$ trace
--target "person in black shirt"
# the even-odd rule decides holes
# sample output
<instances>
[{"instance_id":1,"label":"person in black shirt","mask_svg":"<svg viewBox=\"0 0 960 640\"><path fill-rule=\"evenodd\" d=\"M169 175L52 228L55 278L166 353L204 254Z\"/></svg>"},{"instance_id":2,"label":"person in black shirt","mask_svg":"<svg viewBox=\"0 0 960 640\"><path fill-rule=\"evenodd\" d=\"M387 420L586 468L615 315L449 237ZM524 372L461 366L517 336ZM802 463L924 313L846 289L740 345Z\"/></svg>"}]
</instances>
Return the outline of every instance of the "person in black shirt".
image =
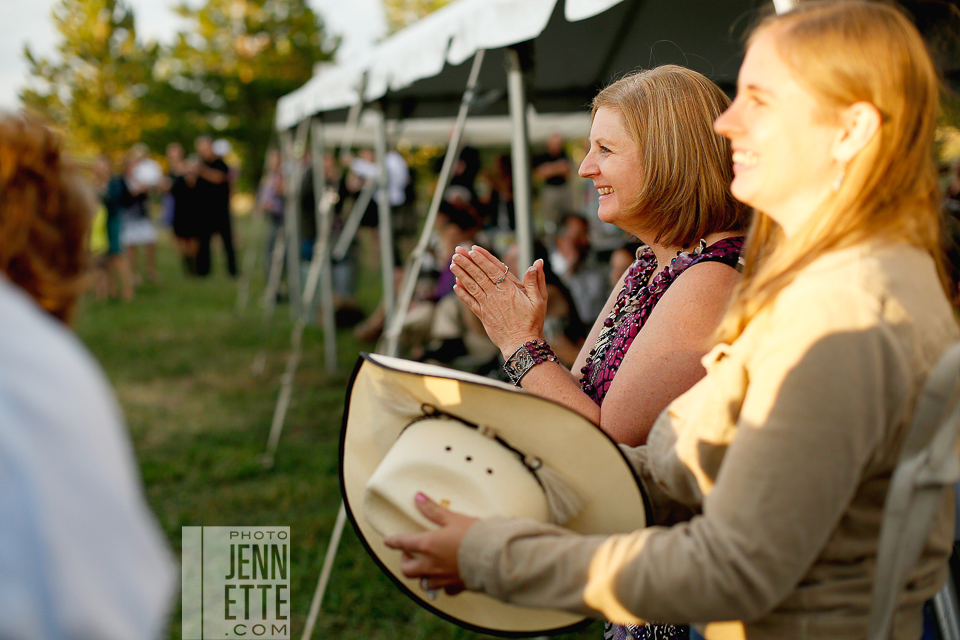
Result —
<instances>
[{"instance_id":1,"label":"person in black shirt","mask_svg":"<svg viewBox=\"0 0 960 640\"><path fill-rule=\"evenodd\" d=\"M233 243L230 207L230 169L221 156L216 153L211 137L203 135L196 139L196 150L200 157L201 161L194 191L195 196L199 247L196 260L197 275L204 276L210 274L210 245L212 236L216 234L220 236L226 257L228 273L232 276L236 276L238 272Z\"/></svg>"}]
</instances>

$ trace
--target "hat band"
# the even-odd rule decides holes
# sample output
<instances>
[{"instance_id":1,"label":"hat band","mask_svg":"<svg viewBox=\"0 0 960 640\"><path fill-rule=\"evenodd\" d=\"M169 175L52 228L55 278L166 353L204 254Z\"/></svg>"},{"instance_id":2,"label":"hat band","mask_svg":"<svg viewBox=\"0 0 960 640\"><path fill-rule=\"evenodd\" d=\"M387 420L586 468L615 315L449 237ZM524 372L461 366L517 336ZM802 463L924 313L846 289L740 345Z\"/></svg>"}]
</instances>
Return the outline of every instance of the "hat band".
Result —
<instances>
[{"instance_id":1,"label":"hat band","mask_svg":"<svg viewBox=\"0 0 960 640\"><path fill-rule=\"evenodd\" d=\"M514 454L528 471L532 474L545 495L552 523L561 525L576 517L583 508L583 501L576 491L561 474L544 463L539 457L527 454L513 446L500 436L493 427L474 423L424 402L420 407L424 415L414 419L403 428L398 436L415 423L444 417L458 421L465 426L476 430L480 435L493 440Z\"/></svg>"}]
</instances>

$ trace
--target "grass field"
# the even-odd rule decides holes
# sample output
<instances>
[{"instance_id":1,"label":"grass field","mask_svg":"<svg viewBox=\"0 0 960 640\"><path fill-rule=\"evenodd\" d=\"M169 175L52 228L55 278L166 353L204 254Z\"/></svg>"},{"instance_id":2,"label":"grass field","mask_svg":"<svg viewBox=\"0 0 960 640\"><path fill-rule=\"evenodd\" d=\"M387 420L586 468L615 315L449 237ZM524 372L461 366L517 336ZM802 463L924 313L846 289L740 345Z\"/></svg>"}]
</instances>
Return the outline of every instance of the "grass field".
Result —
<instances>
[{"instance_id":1,"label":"grass field","mask_svg":"<svg viewBox=\"0 0 960 640\"><path fill-rule=\"evenodd\" d=\"M173 549L179 553L181 526L289 526L291 530L291 638L300 638L341 499L337 475L338 441L346 382L360 351L374 347L358 343L347 329L338 334L339 371L330 375L323 370L323 337L318 326L309 326L304 334L303 353L274 468L266 470L257 459L264 450L289 349L292 324L287 306L279 306L267 325L256 299L263 289L259 263L251 280L251 303L242 314L236 311L237 283L224 274L222 254L215 250L214 275L204 280L184 278L170 242L164 240L158 248L161 283L143 285L132 302L84 300L75 325L78 334L102 364L123 407L142 472L147 497ZM482 638L423 611L400 593L371 561L348 524L313 637L374 640ZM377 301L379 277L367 269L360 301L370 311ZM179 593L167 636L180 639ZM565 638L600 638L602 627L597 623ZM249 218L237 220L242 254L243 236L251 235ZM255 376L250 367L259 353L265 357L263 371Z\"/></svg>"}]
</instances>

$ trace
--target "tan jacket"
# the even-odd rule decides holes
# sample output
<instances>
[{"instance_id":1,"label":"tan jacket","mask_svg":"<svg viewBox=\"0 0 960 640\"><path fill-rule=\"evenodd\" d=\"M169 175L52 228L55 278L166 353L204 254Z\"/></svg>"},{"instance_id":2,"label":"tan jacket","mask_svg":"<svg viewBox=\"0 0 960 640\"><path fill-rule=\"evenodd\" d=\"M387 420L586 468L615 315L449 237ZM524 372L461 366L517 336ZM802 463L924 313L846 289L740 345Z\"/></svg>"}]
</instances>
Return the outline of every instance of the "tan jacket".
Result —
<instances>
[{"instance_id":1,"label":"tan jacket","mask_svg":"<svg viewBox=\"0 0 960 640\"><path fill-rule=\"evenodd\" d=\"M577 536L563 529L521 520L487 520L470 529L459 551L460 570L468 587L520 605L557 607L625 623L643 619L664 622L744 621L698 627L709 638L864 638L882 506L902 438L927 373L959 331L940 287L931 259L910 246L859 246L825 256L807 268L780 294L774 306L757 317L733 345L720 345L703 359L709 374L662 413L644 447L626 450L653 504L652 522L658 526L610 538ZM921 635L921 605L942 586L953 538L953 495L946 495L895 621L895 637L913 640Z\"/></svg>"}]
</instances>

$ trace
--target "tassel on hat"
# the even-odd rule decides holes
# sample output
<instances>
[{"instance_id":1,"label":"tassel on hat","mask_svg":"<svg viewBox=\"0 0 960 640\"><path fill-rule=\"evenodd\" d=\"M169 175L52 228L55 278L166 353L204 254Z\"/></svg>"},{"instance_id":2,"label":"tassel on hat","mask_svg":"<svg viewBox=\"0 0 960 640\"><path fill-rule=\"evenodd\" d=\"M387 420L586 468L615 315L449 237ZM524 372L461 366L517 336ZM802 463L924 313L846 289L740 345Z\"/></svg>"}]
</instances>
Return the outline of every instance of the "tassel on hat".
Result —
<instances>
[{"instance_id":1,"label":"tassel on hat","mask_svg":"<svg viewBox=\"0 0 960 640\"><path fill-rule=\"evenodd\" d=\"M533 472L544 491L553 524L562 525L577 516L584 506L583 500L568 482L563 475L533 456L524 456L524 465Z\"/></svg>"}]
</instances>

